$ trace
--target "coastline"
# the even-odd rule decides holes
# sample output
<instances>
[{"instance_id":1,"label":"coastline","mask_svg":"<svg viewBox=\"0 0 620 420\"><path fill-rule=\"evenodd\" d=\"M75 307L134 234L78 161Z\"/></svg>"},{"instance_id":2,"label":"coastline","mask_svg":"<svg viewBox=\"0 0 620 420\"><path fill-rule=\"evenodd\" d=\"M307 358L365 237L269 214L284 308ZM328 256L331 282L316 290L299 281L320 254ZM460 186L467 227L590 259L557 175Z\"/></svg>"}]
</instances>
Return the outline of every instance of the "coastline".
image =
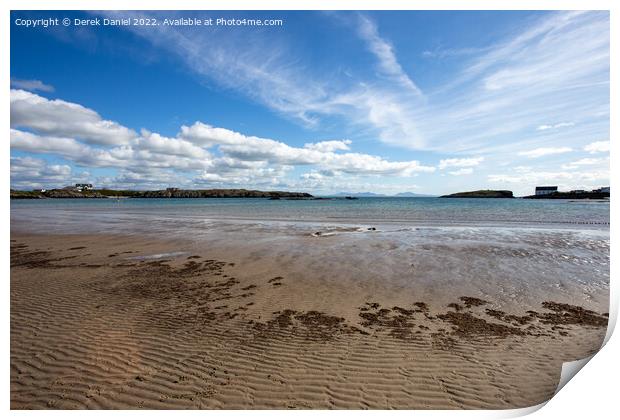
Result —
<instances>
[{"instance_id":1,"label":"coastline","mask_svg":"<svg viewBox=\"0 0 620 420\"><path fill-rule=\"evenodd\" d=\"M149 235L87 234L27 234L14 229L11 235L11 408L515 408L533 405L551 397L558 381L562 362L587 356L599 348L605 333L605 300L576 305L565 300L568 294L546 294L547 299L511 306L508 290L482 293L475 284L448 284L432 276L431 267L418 264L405 282L399 269L379 260L355 269L362 261L354 259L354 251L368 257L377 244L370 235L330 237L256 237L245 249L234 241L179 238L155 239ZM419 249L421 260L442 251L429 243L429 250ZM290 256L270 251L278 241ZM380 240L386 247L380 254L390 255L390 244ZM321 251L304 257L310 246Z\"/></svg>"}]
</instances>

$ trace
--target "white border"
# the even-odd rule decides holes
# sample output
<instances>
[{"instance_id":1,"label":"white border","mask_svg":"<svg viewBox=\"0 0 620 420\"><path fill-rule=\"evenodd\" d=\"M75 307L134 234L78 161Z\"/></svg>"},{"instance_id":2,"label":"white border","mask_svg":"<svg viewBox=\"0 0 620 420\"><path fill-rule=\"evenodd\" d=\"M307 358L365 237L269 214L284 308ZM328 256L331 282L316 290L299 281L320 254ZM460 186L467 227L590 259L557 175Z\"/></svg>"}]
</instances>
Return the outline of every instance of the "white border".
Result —
<instances>
[{"instance_id":1,"label":"white border","mask_svg":"<svg viewBox=\"0 0 620 420\"><path fill-rule=\"evenodd\" d=\"M44 0L5 0L0 3L2 14L0 22L1 63L0 78L4 87L0 104L3 146L1 150L3 170L0 174L2 178L2 225L2 277L4 289L4 317L1 326L5 358L2 366L3 412L10 411L10 338L9 331L10 319L9 302L10 292L9 231L10 207L8 190L10 182L8 133L10 125L8 90L10 83L10 10L201 10L401 10L405 9L418 10L611 10L611 139L617 132L617 111L618 89L616 83L618 43L618 1L606 0L519 0L440 0L432 1L410 0L405 3L401 0L360 0L356 1L334 0L261 0L212 0L208 1L188 0L164 1L160 0L59 0L52 2ZM447 417L471 419L513 417L535 412L530 418L540 419L555 418L611 418L618 414L617 392L620 346L617 334L611 337L609 328L606 346L584 367L575 380L570 381L560 392L545 405L521 410L490 411L400 411L388 413L391 417L406 418L442 418ZM166 418L171 415L198 418L206 415L221 418L233 418L239 415L268 419L289 417L292 412L284 411L212 411L206 412L134 411L90 411L87 416L95 418L121 417ZM615 324L618 306L618 289L616 280L618 248L613 246L618 230L613 216L619 209L614 195L611 202L612 216L611 230L612 246L610 321ZM385 416L385 412L338 411L334 412L303 411L294 413L295 417L306 418L320 416L344 418ZM70 412L46 411L33 412L11 411L9 415L16 418L29 418L43 416L54 418L76 418L85 414L79 411ZM615 189L619 170L611 166L611 182ZM612 157L617 154L617 145L612 141Z\"/></svg>"}]
</instances>

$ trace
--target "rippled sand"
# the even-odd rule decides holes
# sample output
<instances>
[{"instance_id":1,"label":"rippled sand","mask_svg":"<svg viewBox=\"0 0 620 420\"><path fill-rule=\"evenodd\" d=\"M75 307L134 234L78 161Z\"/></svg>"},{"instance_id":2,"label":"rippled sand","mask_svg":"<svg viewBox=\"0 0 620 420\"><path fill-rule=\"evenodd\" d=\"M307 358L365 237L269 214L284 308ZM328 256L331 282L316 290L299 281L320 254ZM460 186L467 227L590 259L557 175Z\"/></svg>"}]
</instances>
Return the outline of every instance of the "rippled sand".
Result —
<instances>
[{"instance_id":1,"label":"rippled sand","mask_svg":"<svg viewBox=\"0 0 620 420\"><path fill-rule=\"evenodd\" d=\"M145 236L11 234L11 408L513 408L535 405L551 397L559 379L561 362L589 356L601 346L607 322L608 242L565 233L547 236L553 245L540 246L540 237L512 244L508 236L490 242L463 231L466 241L425 238L393 235L391 240L357 231L317 238L313 229L287 238L258 234L241 246L239 232L213 238L156 240ZM532 285L538 270L541 281Z\"/></svg>"}]
</instances>

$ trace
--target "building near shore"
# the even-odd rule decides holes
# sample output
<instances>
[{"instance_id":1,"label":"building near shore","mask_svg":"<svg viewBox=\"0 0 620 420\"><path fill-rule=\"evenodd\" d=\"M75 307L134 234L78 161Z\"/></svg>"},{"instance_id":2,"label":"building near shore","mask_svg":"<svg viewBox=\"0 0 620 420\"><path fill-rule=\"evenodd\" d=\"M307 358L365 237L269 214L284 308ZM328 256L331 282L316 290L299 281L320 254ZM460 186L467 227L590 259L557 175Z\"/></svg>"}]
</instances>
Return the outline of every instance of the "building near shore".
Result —
<instances>
[{"instance_id":1,"label":"building near shore","mask_svg":"<svg viewBox=\"0 0 620 420\"><path fill-rule=\"evenodd\" d=\"M535 195L546 195L555 193L559 190L557 186L537 186L535 189Z\"/></svg>"},{"instance_id":2,"label":"building near shore","mask_svg":"<svg viewBox=\"0 0 620 420\"><path fill-rule=\"evenodd\" d=\"M92 184L82 184L78 183L76 184L75 185L75 189L78 191L83 191L92 190L93 188Z\"/></svg>"},{"instance_id":3,"label":"building near shore","mask_svg":"<svg viewBox=\"0 0 620 420\"><path fill-rule=\"evenodd\" d=\"M593 190L592 192L606 193L610 193L610 187L608 186L606 187L602 187L598 189Z\"/></svg>"}]
</instances>

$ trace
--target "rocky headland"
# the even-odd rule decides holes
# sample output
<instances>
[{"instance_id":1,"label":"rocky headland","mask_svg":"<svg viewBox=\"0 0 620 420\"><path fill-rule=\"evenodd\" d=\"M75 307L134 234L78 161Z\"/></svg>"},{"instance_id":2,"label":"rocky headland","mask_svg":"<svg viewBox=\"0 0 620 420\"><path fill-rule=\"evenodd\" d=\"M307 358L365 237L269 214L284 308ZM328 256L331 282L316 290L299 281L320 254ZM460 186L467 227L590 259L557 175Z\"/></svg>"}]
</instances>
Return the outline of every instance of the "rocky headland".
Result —
<instances>
[{"instance_id":1,"label":"rocky headland","mask_svg":"<svg viewBox=\"0 0 620 420\"><path fill-rule=\"evenodd\" d=\"M59 189L26 191L10 190L10 199L34 199L57 198L117 198L121 197L130 198L259 198L312 199L312 195L307 193L299 192L273 191L265 191L238 189L215 189L195 190L170 188L165 190L144 191L126 190L113 190L107 189L78 191L74 189Z\"/></svg>"}]
</instances>

